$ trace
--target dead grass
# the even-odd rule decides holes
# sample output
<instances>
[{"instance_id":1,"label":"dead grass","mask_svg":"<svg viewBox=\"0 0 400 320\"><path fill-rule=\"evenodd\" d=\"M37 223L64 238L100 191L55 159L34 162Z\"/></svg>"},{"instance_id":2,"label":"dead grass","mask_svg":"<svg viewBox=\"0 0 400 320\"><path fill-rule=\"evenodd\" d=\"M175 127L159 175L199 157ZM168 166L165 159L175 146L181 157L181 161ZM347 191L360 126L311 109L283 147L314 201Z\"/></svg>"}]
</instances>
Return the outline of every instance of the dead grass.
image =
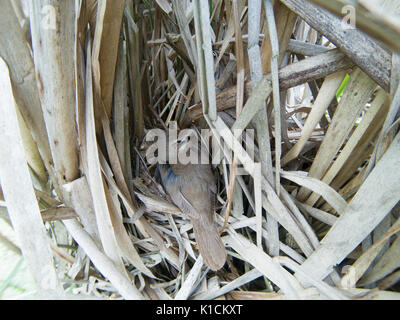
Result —
<instances>
[{"instance_id":1,"label":"dead grass","mask_svg":"<svg viewBox=\"0 0 400 320\"><path fill-rule=\"evenodd\" d=\"M381 43L355 29L350 33L343 32L340 18L303 0L267 0L121 1L99 0L65 1L40 0L10 2L0 11L0 150L1 204L9 213L0 217L11 220L20 240L20 247L36 281L37 290L41 297L126 299L399 299L399 265L400 136L398 132L399 90L399 59L396 44L382 36L376 24L399 36L395 17L381 12L369 22L362 10L362 28ZM145 161L143 138L152 127L165 129L175 124L181 129L191 126L210 129L226 146L215 169L218 179L216 222L224 231L222 235L229 256L226 265L215 273L205 267L196 247L190 222L169 200L155 178L155 168ZM255 159L251 158L233 129L255 129ZM360 52L372 52L364 59L360 59ZM395 6L395 2L386 1L385 6ZM338 8L324 5L333 12ZM331 1L343 5L347 1ZM233 166L229 155L233 151Z\"/></svg>"}]
</instances>

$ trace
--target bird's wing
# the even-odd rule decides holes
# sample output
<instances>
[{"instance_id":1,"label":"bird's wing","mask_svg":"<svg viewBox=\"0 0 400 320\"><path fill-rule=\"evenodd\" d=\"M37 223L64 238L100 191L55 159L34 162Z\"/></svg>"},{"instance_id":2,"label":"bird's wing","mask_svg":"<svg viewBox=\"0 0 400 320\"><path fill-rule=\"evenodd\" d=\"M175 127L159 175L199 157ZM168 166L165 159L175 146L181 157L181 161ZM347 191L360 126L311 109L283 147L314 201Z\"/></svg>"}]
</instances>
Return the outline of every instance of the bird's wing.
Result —
<instances>
[{"instance_id":1,"label":"bird's wing","mask_svg":"<svg viewBox=\"0 0 400 320\"><path fill-rule=\"evenodd\" d=\"M166 192L168 193L172 200L179 208L182 212L186 214L191 218L198 219L199 215L197 211L187 198L182 191L182 177L178 176L176 172L172 168L170 165L165 164L163 165L159 165L158 168L161 180Z\"/></svg>"},{"instance_id":2,"label":"bird's wing","mask_svg":"<svg viewBox=\"0 0 400 320\"><path fill-rule=\"evenodd\" d=\"M215 181L211 179L212 171L205 168L198 165L193 166L167 165L160 165L159 168L162 183L164 187L174 203L180 208L182 212L186 214L193 219L203 219L209 222L213 221L214 205L214 198L211 189L212 181L215 186Z\"/></svg>"},{"instance_id":3,"label":"bird's wing","mask_svg":"<svg viewBox=\"0 0 400 320\"><path fill-rule=\"evenodd\" d=\"M193 219L197 219L201 218L201 217L198 211L187 198L181 188L180 187L178 191L175 196L177 199L173 201L177 203L179 208L191 218Z\"/></svg>"}]
</instances>

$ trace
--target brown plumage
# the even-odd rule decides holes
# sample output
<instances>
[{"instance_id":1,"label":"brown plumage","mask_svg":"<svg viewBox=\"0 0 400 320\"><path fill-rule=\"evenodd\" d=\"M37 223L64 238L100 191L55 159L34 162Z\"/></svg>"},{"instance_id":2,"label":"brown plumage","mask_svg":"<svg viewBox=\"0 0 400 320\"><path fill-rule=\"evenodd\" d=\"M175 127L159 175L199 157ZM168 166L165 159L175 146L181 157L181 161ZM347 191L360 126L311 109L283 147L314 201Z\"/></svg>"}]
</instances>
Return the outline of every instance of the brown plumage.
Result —
<instances>
[{"instance_id":1,"label":"brown plumage","mask_svg":"<svg viewBox=\"0 0 400 320\"><path fill-rule=\"evenodd\" d=\"M200 252L206 265L213 270L218 270L223 266L226 260L226 251L214 222L215 191L216 192L215 178L212 172L210 164L189 164L185 165L179 164L159 164L158 168L162 184L176 206L180 208L182 212L188 215L192 223L195 237Z\"/></svg>"}]
</instances>

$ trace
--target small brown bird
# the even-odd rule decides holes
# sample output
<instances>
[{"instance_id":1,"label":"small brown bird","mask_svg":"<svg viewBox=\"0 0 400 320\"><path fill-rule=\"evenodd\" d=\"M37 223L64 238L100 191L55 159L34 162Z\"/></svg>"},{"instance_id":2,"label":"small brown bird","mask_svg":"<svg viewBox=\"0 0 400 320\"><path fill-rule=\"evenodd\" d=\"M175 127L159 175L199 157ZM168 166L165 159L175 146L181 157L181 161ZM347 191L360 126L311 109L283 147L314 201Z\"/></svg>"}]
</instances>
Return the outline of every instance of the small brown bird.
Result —
<instances>
[{"instance_id":1,"label":"small brown bird","mask_svg":"<svg viewBox=\"0 0 400 320\"><path fill-rule=\"evenodd\" d=\"M159 164L158 169L162 184L176 206L180 208L182 212L188 215L191 221L196 241L201 255L206 265L215 271L223 267L227 257L225 249L214 221L215 194L216 190L215 178L209 164L190 164L183 165L179 164Z\"/></svg>"}]
</instances>

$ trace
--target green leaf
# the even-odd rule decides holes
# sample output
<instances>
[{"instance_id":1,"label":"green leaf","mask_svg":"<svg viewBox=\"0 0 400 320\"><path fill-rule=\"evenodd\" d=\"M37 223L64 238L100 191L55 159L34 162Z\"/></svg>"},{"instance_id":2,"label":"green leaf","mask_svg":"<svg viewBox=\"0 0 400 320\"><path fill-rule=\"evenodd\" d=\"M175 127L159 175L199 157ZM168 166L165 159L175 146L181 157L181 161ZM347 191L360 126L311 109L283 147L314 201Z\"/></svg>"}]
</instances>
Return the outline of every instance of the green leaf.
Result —
<instances>
[{"instance_id":1,"label":"green leaf","mask_svg":"<svg viewBox=\"0 0 400 320\"><path fill-rule=\"evenodd\" d=\"M349 79L349 75L347 73L339 88L336 93L336 98L339 99L343 93L347 85Z\"/></svg>"}]
</instances>

